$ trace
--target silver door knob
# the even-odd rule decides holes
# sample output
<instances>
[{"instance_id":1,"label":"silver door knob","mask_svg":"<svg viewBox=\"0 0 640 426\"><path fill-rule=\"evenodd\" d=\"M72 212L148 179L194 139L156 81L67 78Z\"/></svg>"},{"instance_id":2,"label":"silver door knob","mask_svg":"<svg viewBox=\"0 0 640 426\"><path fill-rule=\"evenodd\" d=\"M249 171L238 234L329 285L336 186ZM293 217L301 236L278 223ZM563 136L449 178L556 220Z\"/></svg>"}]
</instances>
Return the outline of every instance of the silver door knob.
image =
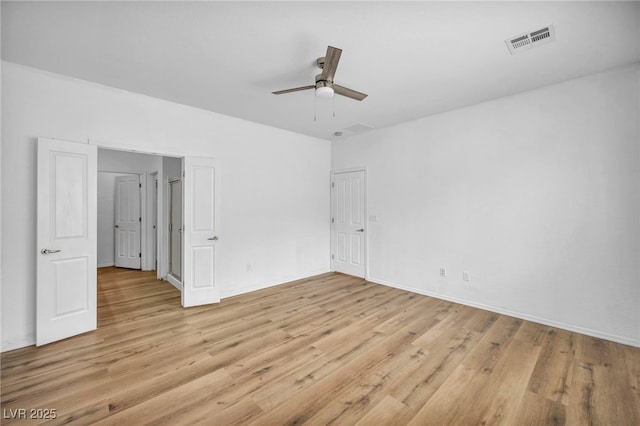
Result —
<instances>
[{"instance_id":1,"label":"silver door knob","mask_svg":"<svg viewBox=\"0 0 640 426\"><path fill-rule=\"evenodd\" d=\"M364 232L364 228L362 228L357 230L355 231L357 232Z\"/></svg>"},{"instance_id":2,"label":"silver door knob","mask_svg":"<svg viewBox=\"0 0 640 426\"><path fill-rule=\"evenodd\" d=\"M208 238L208 240L217 241L219 238L216 236L212 236L214 237Z\"/></svg>"},{"instance_id":3,"label":"silver door knob","mask_svg":"<svg viewBox=\"0 0 640 426\"><path fill-rule=\"evenodd\" d=\"M61 252L61 250L51 250L44 248L41 250L41 254L46 255Z\"/></svg>"}]
</instances>

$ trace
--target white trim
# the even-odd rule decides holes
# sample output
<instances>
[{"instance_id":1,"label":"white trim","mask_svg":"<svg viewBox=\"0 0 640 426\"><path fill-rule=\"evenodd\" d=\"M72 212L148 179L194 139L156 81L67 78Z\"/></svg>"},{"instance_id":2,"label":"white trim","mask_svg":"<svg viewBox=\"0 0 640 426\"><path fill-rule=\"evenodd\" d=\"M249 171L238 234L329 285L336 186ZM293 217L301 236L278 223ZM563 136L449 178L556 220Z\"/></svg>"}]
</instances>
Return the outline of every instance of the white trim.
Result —
<instances>
[{"instance_id":1,"label":"white trim","mask_svg":"<svg viewBox=\"0 0 640 426\"><path fill-rule=\"evenodd\" d=\"M148 256L147 249L148 251L147 240L148 212L147 185L147 172L138 174L140 189L139 193L140 197L140 271L146 271L150 270L147 260Z\"/></svg>"},{"instance_id":2,"label":"white trim","mask_svg":"<svg viewBox=\"0 0 640 426\"><path fill-rule=\"evenodd\" d=\"M577 333L607 340L614 342L636 347L640 347L640 340L636 340L628 337L616 335L557 321L547 319L536 316L483 304L472 301L412 287L394 283L388 281L375 278L370 278L368 281L378 284L411 292L439 299L461 304L529 321L566 330Z\"/></svg>"},{"instance_id":3,"label":"white trim","mask_svg":"<svg viewBox=\"0 0 640 426\"><path fill-rule=\"evenodd\" d=\"M366 166L356 166L358 167L353 167L340 169L336 169L331 171L331 175L335 174L346 173L362 171L364 171L366 174L367 168Z\"/></svg>"},{"instance_id":4,"label":"white trim","mask_svg":"<svg viewBox=\"0 0 640 426\"><path fill-rule=\"evenodd\" d=\"M157 195L155 185L155 183L158 178L159 172L154 170L153 172L145 173L146 191L145 201L146 207L146 237L144 241L146 249L143 253L143 257L147 270L156 270L160 268L156 268L158 251L158 236L157 222L156 225L156 229L153 228L154 216L154 212L155 214L156 223L158 215L157 208ZM156 196L156 202L154 206L154 193ZM154 246L154 233L156 237L156 243Z\"/></svg>"},{"instance_id":5,"label":"white trim","mask_svg":"<svg viewBox=\"0 0 640 426\"><path fill-rule=\"evenodd\" d=\"M115 263L100 263L102 264L98 264L97 267L100 268L107 267L111 267L115 266Z\"/></svg>"},{"instance_id":6,"label":"white trim","mask_svg":"<svg viewBox=\"0 0 640 426\"><path fill-rule=\"evenodd\" d=\"M182 291L182 282L177 279L171 274L167 274L166 278L166 282L167 281L179 290Z\"/></svg>"}]
</instances>

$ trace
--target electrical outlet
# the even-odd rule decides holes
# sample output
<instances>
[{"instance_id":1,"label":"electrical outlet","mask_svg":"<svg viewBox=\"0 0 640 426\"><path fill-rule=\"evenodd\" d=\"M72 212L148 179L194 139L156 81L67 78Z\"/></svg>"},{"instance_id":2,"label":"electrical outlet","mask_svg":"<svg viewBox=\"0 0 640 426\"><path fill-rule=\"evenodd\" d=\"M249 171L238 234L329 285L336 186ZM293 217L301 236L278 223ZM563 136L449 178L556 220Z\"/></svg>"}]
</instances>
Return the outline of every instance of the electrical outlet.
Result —
<instances>
[{"instance_id":1,"label":"electrical outlet","mask_svg":"<svg viewBox=\"0 0 640 426\"><path fill-rule=\"evenodd\" d=\"M446 268L442 267L440 267L439 272L440 277L446 277Z\"/></svg>"},{"instance_id":2,"label":"electrical outlet","mask_svg":"<svg viewBox=\"0 0 640 426\"><path fill-rule=\"evenodd\" d=\"M470 272L466 271L463 271L463 280L466 281L471 281L471 276Z\"/></svg>"}]
</instances>

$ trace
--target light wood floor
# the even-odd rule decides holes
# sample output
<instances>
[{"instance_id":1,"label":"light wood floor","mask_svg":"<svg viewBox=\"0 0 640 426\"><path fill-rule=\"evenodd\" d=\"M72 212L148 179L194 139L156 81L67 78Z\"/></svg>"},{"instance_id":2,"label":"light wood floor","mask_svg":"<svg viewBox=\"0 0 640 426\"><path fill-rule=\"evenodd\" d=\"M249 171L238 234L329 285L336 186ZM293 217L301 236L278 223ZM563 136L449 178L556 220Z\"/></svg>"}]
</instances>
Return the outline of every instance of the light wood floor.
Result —
<instances>
[{"instance_id":1,"label":"light wood floor","mask_svg":"<svg viewBox=\"0 0 640 426\"><path fill-rule=\"evenodd\" d=\"M55 409L58 417L50 423L142 425L146 424L258 424L271 425L300 424L525 425L640 425L640 349L626 346L374 284L352 277L331 273L223 300L219 305L181 309L179 292L150 273L104 268L99 270L99 330L39 348L29 347L2 354L2 392L3 424L26 424L31 421L6 419L15 409Z\"/></svg>"}]
</instances>

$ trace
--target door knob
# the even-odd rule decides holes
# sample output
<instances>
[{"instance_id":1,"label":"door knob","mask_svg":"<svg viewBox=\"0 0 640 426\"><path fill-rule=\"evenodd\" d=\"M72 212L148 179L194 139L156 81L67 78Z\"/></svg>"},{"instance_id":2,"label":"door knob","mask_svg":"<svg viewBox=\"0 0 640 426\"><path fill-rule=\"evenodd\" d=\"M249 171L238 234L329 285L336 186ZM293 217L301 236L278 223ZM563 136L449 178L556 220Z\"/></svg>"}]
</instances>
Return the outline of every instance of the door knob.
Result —
<instances>
[{"instance_id":1,"label":"door knob","mask_svg":"<svg viewBox=\"0 0 640 426\"><path fill-rule=\"evenodd\" d=\"M114 225L115 228L119 228L119 225Z\"/></svg>"},{"instance_id":2,"label":"door knob","mask_svg":"<svg viewBox=\"0 0 640 426\"><path fill-rule=\"evenodd\" d=\"M45 255L50 254L61 252L61 250L50 250L45 248L41 250L41 254Z\"/></svg>"},{"instance_id":3,"label":"door knob","mask_svg":"<svg viewBox=\"0 0 640 426\"><path fill-rule=\"evenodd\" d=\"M364 232L364 228L362 228L357 230L355 231L357 232Z\"/></svg>"},{"instance_id":4,"label":"door knob","mask_svg":"<svg viewBox=\"0 0 640 426\"><path fill-rule=\"evenodd\" d=\"M219 238L216 236L212 236L214 237L208 238L208 240L217 241Z\"/></svg>"}]
</instances>

